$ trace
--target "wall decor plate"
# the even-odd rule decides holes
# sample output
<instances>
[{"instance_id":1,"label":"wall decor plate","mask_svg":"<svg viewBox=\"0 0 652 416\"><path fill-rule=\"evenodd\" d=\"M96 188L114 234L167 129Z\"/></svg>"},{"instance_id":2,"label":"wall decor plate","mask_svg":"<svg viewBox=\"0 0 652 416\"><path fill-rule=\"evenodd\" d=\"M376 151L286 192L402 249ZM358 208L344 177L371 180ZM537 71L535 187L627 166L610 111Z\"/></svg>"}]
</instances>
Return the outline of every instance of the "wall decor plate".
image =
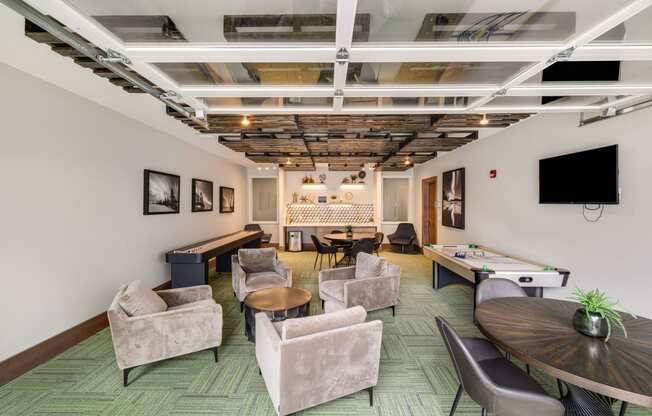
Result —
<instances>
[{"instance_id":1,"label":"wall decor plate","mask_svg":"<svg viewBox=\"0 0 652 416\"><path fill-rule=\"evenodd\" d=\"M353 194L350 192L346 192L344 195L344 199L348 202L352 201L353 199Z\"/></svg>"}]
</instances>

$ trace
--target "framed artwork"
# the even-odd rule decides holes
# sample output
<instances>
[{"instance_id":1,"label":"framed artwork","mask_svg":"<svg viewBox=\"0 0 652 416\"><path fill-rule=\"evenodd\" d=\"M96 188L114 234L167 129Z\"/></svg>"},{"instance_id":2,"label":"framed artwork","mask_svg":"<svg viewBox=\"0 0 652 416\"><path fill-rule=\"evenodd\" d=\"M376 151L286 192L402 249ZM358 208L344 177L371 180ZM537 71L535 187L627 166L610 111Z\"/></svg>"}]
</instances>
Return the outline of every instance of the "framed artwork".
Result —
<instances>
[{"instance_id":1,"label":"framed artwork","mask_svg":"<svg viewBox=\"0 0 652 416\"><path fill-rule=\"evenodd\" d=\"M442 225L449 227L461 229L465 229L465 168L454 169L443 173L442 182Z\"/></svg>"},{"instance_id":2,"label":"framed artwork","mask_svg":"<svg viewBox=\"0 0 652 416\"><path fill-rule=\"evenodd\" d=\"M180 211L180 202L179 198L180 192L180 176L146 169L144 171L144 194L143 215L178 214Z\"/></svg>"},{"instance_id":3,"label":"framed artwork","mask_svg":"<svg viewBox=\"0 0 652 416\"><path fill-rule=\"evenodd\" d=\"M220 186L219 190L220 196L220 213L234 213L234 189L232 188Z\"/></svg>"},{"instance_id":4,"label":"framed artwork","mask_svg":"<svg viewBox=\"0 0 652 416\"><path fill-rule=\"evenodd\" d=\"M213 211L213 182L204 180L192 178L192 212L198 212Z\"/></svg>"}]
</instances>

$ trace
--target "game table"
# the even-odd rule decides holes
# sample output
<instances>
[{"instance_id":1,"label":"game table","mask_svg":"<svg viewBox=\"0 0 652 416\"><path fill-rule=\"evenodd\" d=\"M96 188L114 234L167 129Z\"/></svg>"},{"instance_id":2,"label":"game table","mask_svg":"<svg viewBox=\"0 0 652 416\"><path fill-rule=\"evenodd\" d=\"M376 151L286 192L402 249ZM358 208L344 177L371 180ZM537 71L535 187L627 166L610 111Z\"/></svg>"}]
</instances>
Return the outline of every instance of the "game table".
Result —
<instances>
[{"instance_id":1,"label":"game table","mask_svg":"<svg viewBox=\"0 0 652 416\"><path fill-rule=\"evenodd\" d=\"M451 284L461 284L473 287L485 279L494 278L501 278L510 280L522 287L529 296L542 297L544 287L562 287L566 286L570 273L568 270L521 259L475 244L441 244L424 246L424 255L433 261L433 288L437 290Z\"/></svg>"}]
</instances>

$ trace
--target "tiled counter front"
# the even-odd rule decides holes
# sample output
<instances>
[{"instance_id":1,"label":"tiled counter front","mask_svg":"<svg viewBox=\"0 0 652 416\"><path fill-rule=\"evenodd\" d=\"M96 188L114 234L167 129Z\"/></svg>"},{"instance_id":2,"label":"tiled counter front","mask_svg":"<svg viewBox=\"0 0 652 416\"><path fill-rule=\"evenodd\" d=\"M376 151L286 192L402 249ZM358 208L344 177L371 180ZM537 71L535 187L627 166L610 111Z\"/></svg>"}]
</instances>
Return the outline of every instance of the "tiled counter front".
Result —
<instances>
[{"instance_id":1,"label":"tiled counter front","mask_svg":"<svg viewBox=\"0 0 652 416\"><path fill-rule=\"evenodd\" d=\"M286 226L301 225L332 225L337 226L351 224L361 225L366 224L373 225L375 222L374 204L322 204L318 205L300 204L291 204L287 206L286 215Z\"/></svg>"}]
</instances>

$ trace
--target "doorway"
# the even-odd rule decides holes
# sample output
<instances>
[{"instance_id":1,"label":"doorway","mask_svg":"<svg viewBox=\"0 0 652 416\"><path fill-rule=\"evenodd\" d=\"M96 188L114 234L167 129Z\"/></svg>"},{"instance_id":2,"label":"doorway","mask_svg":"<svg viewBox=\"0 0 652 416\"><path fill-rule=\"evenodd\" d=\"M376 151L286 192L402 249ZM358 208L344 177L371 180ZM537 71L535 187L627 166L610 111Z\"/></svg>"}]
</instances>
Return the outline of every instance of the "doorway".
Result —
<instances>
[{"instance_id":1,"label":"doorway","mask_svg":"<svg viewBox=\"0 0 652 416\"><path fill-rule=\"evenodd\" d=\"M423 245L437 243L437 209L436 205L437 197L437 177L430 177L422 180L422 235Z\"/></svg>"}]
</instances>

